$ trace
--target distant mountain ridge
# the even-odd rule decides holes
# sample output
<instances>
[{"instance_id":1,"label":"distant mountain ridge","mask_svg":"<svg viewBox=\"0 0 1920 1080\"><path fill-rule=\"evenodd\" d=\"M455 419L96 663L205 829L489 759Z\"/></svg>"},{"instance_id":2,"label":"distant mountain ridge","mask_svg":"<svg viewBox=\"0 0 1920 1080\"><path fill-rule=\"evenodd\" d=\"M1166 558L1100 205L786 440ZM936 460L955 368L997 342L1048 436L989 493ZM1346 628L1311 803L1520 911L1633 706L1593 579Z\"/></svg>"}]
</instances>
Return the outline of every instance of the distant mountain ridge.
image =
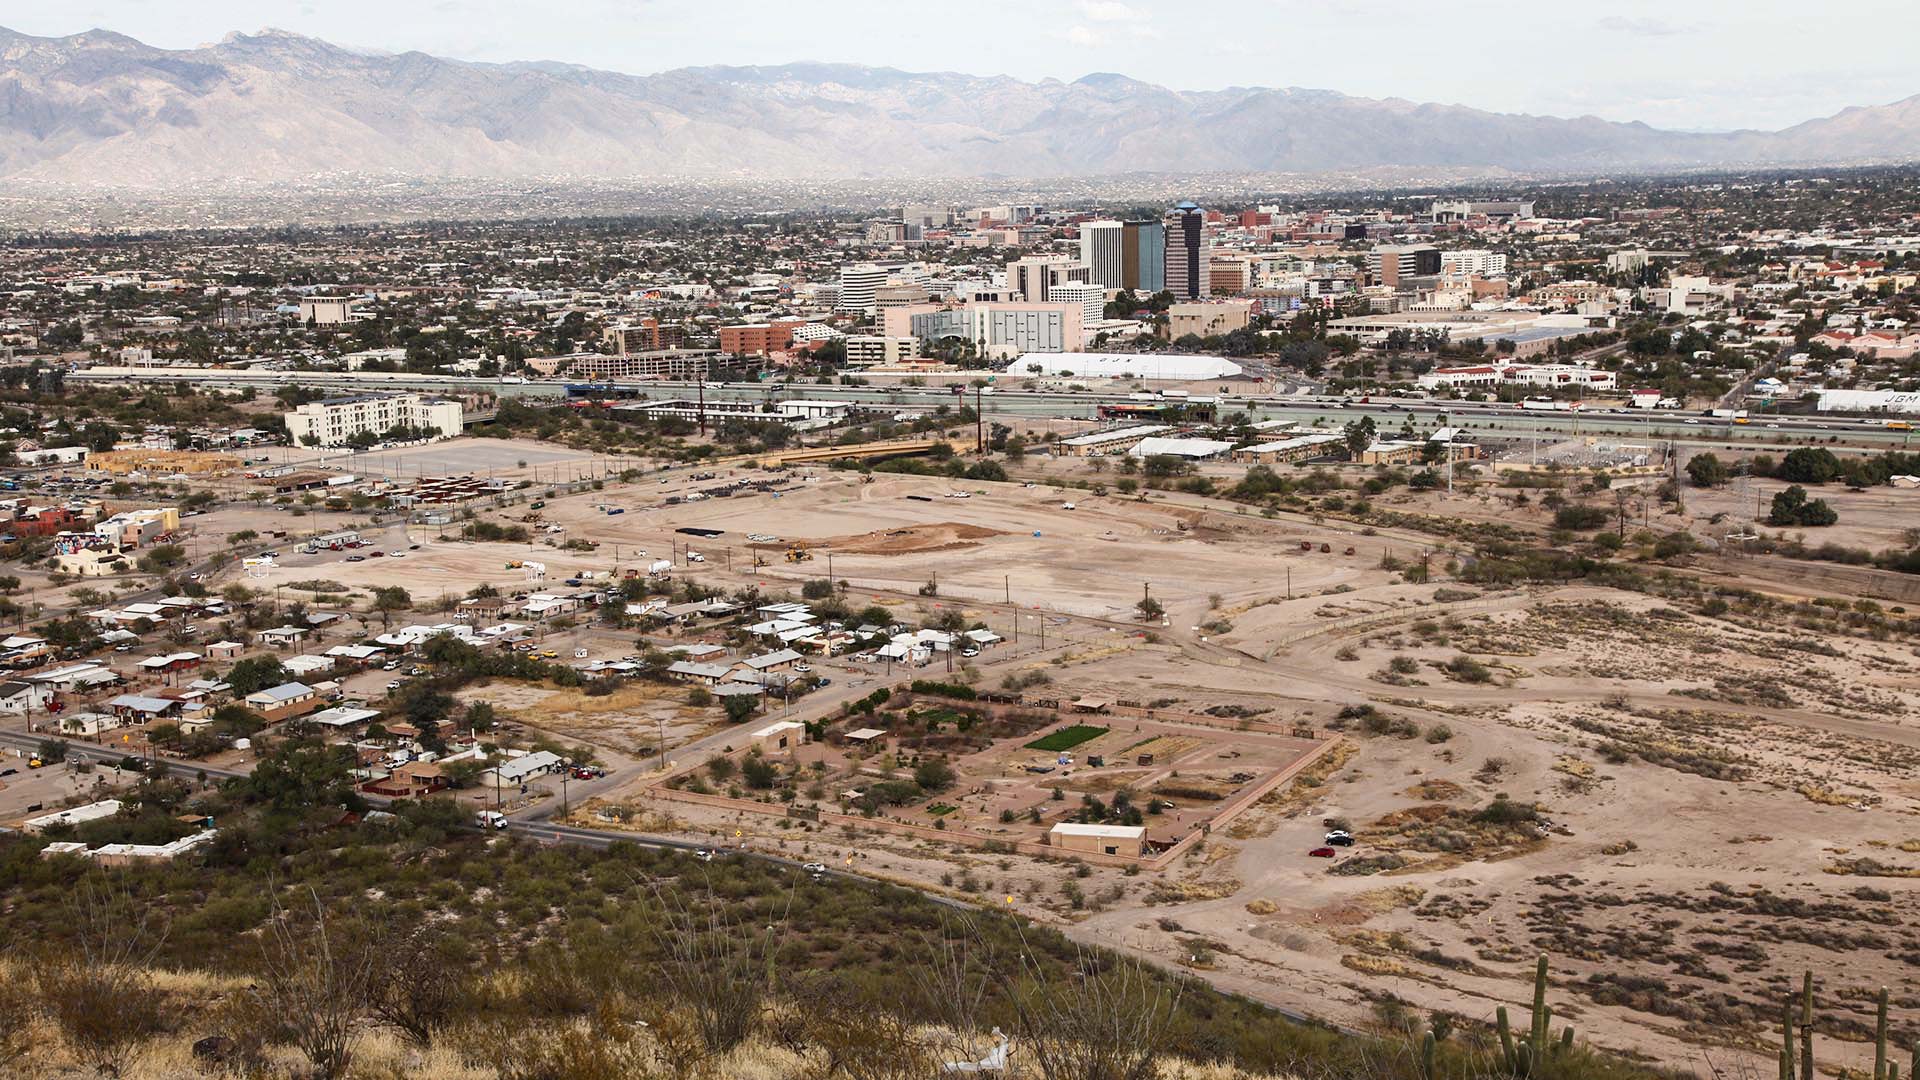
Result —
<instances>
[{"instance_id":1,"label":"distant mountain ridge","mask_svg":"<svg viewBox=\"0 0 1920 1080\"><path fill-rule=\"evenodd\" d=\"M415 53L373 54L282 31L230 35L217 45L166 51L105 30L47 39L0 29L0 176L111 186L166 188L230 177L283 182L354 171L419 177L774 178L1111 176L1132 173L1326 173L1398 166L1582 173L1691 166L1815 164L1920 159L1920 94L1890 105L1854 108L1777 132L1681 133L1631 123L1494 113L1457 106L1357 98L1322 90L1249 87L1199 92L1178 91L1107 72L1068 82L821 63L679 69L643 77L542 60L488 65Z\"/></svg>"}]
</instances>

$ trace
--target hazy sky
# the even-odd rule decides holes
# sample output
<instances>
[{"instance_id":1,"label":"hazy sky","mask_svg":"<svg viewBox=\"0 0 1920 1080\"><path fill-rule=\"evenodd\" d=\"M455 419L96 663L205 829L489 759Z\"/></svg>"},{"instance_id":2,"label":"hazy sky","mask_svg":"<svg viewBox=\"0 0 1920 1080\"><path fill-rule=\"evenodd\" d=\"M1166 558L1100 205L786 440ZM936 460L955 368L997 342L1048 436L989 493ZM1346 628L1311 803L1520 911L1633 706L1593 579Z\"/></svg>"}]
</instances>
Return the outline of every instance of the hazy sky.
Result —
<instances>
[{"instance_id":1,"label":"hazy sky","mask_svg":"<svg viewBox=\"0 0 1920 1080\"><path fill-rule=\"evenodd\" d=\"M1298 86L1549 115L1592 115L1688 129L1778 128L1857 104L1881 104L1920 93L1920 74L1909 55L1920 35L1920 4L1913 0L1619 0L1606 4L1470 0L972 0L934 4L907 0L0 0L0 24L28 33L58 36L98 25L170 49L210 42L231 31L278 27L356 46L489 61L553 59L639 74L702 64L765 64L814 60L1069 80L1094 71L1114 71L1188 90L1233 85Z\"/></svg>"}]
</instances>

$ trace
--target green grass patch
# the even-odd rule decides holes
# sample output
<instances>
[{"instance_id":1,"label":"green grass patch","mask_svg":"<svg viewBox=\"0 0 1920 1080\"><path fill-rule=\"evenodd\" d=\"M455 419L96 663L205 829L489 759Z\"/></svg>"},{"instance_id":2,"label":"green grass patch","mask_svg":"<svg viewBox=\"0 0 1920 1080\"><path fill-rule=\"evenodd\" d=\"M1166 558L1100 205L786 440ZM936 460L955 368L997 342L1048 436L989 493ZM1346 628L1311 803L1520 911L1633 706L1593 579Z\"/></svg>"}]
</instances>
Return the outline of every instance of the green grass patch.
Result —
<instances>
[{"instance_id":1,"label":"green grass patch","mask_svg":"<svg viewBox=\"0 0 1920 1080\"><path fill-rule=\"evenodd\" d=\"M954 812L959 808L953 805L942 803L936 803L926 808L926 812L930 815L938 817Z\"/></svg>"},{"instance_id":2,"label":"green grass patch","mask_svg":"<svg viewBox=\"0 0 1920 1080\"><path fill-rule=\"evenodd\" d=\"M1028 744L1026 748L1052 752L1067 750L1096 738L1106 733L1109 729L1105 727L1075 724L1061 729Z\"/></svg>"}]
</instances>

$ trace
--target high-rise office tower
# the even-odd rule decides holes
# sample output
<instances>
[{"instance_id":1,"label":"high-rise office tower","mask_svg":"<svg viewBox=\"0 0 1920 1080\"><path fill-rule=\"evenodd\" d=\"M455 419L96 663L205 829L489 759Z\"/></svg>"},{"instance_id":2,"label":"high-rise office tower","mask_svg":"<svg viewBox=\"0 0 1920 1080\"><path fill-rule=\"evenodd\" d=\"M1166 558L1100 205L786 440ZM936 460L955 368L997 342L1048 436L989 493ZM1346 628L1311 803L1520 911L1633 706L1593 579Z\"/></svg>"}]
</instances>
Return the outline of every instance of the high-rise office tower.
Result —
<instances>
[{"instance_id":1,"label":"high-rise office tower","mask_svg":"<svg viewBox=\"0 0 1920 1080\"><path fill-rule=\"evenodd\" d=\"M1198 299L1209 295L1208 271L1211 257L1204 233L1204 211L1191 201L1182 201L1166 218L1165 265L1164 289L1172 291L1176 299Z\"/></svg>"},{"instance_id":2,"label":"high-rise office tower","mask_svg":"<svg viewBox=\"0 0 1920 1080\"><path fill-rule=\"evenodd\" d=\"M1111 289L1122 289L1151 295L1165 289L1165 228L1160 221L1128 221L1106 220L1090 222L1082 226L1080 241L1080 261L1089 267L1090 280Z\"/></svg>"},{"instance_id":3,"label":"high-rise office tower","mask_svg":"<svg viewBox=\"0 0 1920 1080\"><path fill-rule=\"evenodd\" d=\"M1090 221L1081 226L1079 242L1079 261L1089 267L1091 281L1116 289L1126 288L1126 271L1124 258L1126 223L1115 220Z\"/></svg>"}]
</instances>

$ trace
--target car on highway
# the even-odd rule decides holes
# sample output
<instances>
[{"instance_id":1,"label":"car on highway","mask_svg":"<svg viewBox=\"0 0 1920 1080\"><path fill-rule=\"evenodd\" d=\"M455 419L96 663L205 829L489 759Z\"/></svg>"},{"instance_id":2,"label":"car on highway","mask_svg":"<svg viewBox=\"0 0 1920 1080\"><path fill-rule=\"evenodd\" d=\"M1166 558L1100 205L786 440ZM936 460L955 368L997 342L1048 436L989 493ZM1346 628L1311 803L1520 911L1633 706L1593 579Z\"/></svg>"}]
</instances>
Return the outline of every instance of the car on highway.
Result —
<instances>
[{"instance_id":1,"label":"car on highway","mask_svg":"<svg viewBox=\"0 0 1920 1080\"><path fill-rule=\"evenodd\" d=\"M693 857L698 860L704 862L711 862L715 853L713 850L706 848L698 848L693 851Z\"/></svg>"},{"instance_id":2,"label":"car on highway","mask_svg":"<svg viewBox=\"0 0 1920 1080\"><path fill-rule=\"evenodd\" d=\"M825 873L827 869L824 864L817 862L809 862L802 865L802 869L817 876Z\"/></svg>"}]
</instances>

